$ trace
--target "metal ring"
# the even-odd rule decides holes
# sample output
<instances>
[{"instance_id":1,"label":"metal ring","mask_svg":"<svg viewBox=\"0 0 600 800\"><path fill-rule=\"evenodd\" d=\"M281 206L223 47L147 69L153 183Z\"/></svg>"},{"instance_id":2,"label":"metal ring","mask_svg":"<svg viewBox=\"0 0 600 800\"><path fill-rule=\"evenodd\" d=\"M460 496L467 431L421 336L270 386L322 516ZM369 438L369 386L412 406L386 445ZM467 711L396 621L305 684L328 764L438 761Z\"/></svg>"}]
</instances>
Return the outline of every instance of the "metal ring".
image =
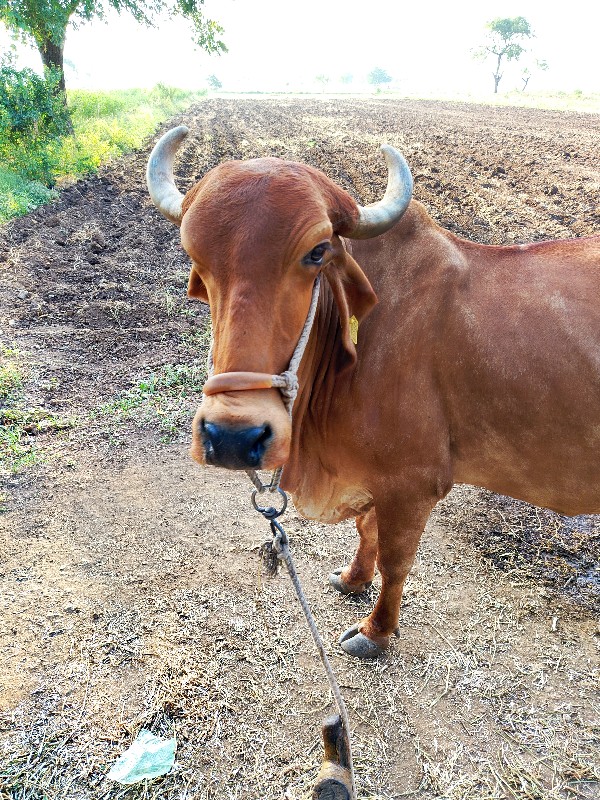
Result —
<instances>
[{"instance_id":1,"label":"metal ring","mask_svg":"<svg viewBox=\"0 0 600 800\"><path fill-rule=\"evenodd\" d=\"M256 497L258 493L258 489L254 489L251 496L253 507L260 513L268 519L275 519L283 514L287 507L288 501L288 497L284 490L279 487L278 486L277 491L283 499L283 504L280 510L277 510L274 506L267 507L259 506L256 501Z\"/></svg>"}]
</instances>

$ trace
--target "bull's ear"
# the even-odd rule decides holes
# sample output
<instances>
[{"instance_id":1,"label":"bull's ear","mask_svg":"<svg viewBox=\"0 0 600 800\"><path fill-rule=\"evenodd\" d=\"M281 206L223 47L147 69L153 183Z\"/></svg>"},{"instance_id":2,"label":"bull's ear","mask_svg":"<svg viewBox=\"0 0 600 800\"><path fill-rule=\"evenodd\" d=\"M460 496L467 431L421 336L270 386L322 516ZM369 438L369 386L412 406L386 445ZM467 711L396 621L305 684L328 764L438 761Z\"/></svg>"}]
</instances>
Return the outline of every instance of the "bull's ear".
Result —
<instances>
[{"instance_id":1,"label":"bull's ear","mask_svg":"<svg viewBox=\"0 0 600 800\"><path fill-rule=\"evenodd\" d=\"M209 302L205 285L195 268L192 265L189 278L187 291L188 297L196 298L206 303Z\"/></svg>"},{"instance_id":2,"label":"bull's ear","mask_svg":"<svg viewBox=\"0 0 600 800\"><path fill-rule=\"evenodd\" d=\"M324 273L329 283L339 312L342 346L336 367L340 372L354 365L357 359L356 344L360 335L358 330L359 324L367 315L377 302L377 297L370 283L358 264L347 251L339 237L335 236L333 240L334 254Z\"/></svg>"}]
</instances>

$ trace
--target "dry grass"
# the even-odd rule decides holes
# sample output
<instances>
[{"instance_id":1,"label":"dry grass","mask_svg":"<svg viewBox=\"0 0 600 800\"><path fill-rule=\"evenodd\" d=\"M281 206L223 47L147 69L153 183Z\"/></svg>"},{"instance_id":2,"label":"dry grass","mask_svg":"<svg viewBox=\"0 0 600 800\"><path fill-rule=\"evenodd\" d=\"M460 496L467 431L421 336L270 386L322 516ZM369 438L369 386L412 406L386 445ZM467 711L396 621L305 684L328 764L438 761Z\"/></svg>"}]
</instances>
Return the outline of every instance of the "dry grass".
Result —
<instances>
[{"instance_id":1,"label":"dry grass","mask_svg":"<svg viewBox=\"0 0 600 800\"><path fill-rule=\"evenodd\" d=\"M267 528L232 508L230 513L233 526L223 543L224 571L217 565L209 586L164 586L160 594L113 598L91 616L73 611L68 660L54 665L30 700L2 719L5 743L0 780L2 800L53 798L118 800L202 798L309 798L321 756L319 724L331 709L328 689L286 576L262 578L256 552ZM402 618L404 637L388 656L374 663L359 663L343 656L334 643L337 632L370 609L377 590L361 598L339 598L324 587L322 577L354 539L351 525L341 525L342 541L329 539L326 530L291 513L287 520L300 567L306 575L305 582L349 706L361 799L415 797L442 800L557 800L600 797L599 668L571 647L579 631L566 623L559 642L550 625L539 631L539 616L550 613L536 586L510 594L505 577L483 562L462 559L462 553L435 526L409 586ZM177 763L171 775L133 787L120 787L103 776L141 727L178 738ZM246 574L244 591L232 590L229 565L244 557L250 543L254 574ZM210 527L223 511L218 503L198 509L204 527ZM459 582L474 589L455 591L453 577L457 565L465 573ZM231 485L224 487L221 502L237 495Z\"/></svg>"}]
</instances>

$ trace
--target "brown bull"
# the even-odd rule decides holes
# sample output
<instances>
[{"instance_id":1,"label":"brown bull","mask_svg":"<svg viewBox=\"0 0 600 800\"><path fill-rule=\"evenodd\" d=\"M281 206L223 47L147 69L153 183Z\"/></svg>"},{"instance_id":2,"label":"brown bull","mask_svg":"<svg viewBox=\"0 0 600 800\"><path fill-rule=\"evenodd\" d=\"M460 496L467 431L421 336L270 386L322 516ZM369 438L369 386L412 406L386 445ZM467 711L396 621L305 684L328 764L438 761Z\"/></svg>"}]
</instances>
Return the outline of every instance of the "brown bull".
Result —
<instances>
[{"instance_id":1,"label":"brown bull","mask_svg":"<svg viewBox=\"0 0 600 800\"><path fill-rule=\"evenodd\" d=\"M230 373L231 385L206 398L194 418L192 456L198 461L236 468L285 466L283 484L304 516L330 523L354 516L361 540L351 564L329 577L339 592L362 592L372 579L377 562L383 585L373 612L341 637L342 648L355 656L371 657L383 652L396 629L403 587L431 509L457 482L473 484L569 515L600 512L600 237L502 247L472 244L439 227L411 196L412 180L405 160L392 148L384 148L389 171L388 188L382 202L364 209L320 172L304 165L273 159L225 162L212 170L183 197L173 184L173 156L188 130L179 127L160 139L147 168L150 192L161 213L180 225L182 242L192 261L188 294L209 303L214 324L214 374ZM240 373L278 374L286 369L307 315L316 274L323 273L316 319L298 375L300 387L291 424L277 389L254 388Z\"/></svg>"}]
</instances>

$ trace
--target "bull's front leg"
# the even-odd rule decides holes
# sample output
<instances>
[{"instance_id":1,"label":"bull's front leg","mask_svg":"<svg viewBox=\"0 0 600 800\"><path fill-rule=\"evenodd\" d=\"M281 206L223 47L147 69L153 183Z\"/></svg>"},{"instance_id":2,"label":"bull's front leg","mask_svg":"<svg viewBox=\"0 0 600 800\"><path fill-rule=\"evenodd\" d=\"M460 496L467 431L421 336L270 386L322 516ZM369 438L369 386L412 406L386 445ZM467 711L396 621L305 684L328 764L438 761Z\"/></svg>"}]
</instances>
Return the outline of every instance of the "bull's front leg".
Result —
<instances>
[{"instance_id":1,"label":"bull's front leg","mask_svg":"<svg viewBox=\"0 0 600 800\"><path fill-rule=\"evenodd\" d=\"M371 585L374 574L378 547L378 534L376 513L374 507L366 513L356 518L356 525L359 535L359 545L352 561L347 567L338 569L329 575L329 582L336 590L343 594L359 594L367 590Z\"/></svg>"},{"instance_id":2,"label":"bull's front leg","mask_svg":"<svg viewBox=\"0 0 600 800\"><path fill-rule=\"evenodd\" d=\"M388 500L376 503L377 557L377 566L381 574L382 584L380 595L371 614L347 630L340 639L341 646L348 654L361 658L373 658L383 653L389 644L391 635L397 632L399 612L405 580L414 562L419 541L430 513L435 503L409 502L404 498L396 503Z\"/></svg>"}]
</instances>

